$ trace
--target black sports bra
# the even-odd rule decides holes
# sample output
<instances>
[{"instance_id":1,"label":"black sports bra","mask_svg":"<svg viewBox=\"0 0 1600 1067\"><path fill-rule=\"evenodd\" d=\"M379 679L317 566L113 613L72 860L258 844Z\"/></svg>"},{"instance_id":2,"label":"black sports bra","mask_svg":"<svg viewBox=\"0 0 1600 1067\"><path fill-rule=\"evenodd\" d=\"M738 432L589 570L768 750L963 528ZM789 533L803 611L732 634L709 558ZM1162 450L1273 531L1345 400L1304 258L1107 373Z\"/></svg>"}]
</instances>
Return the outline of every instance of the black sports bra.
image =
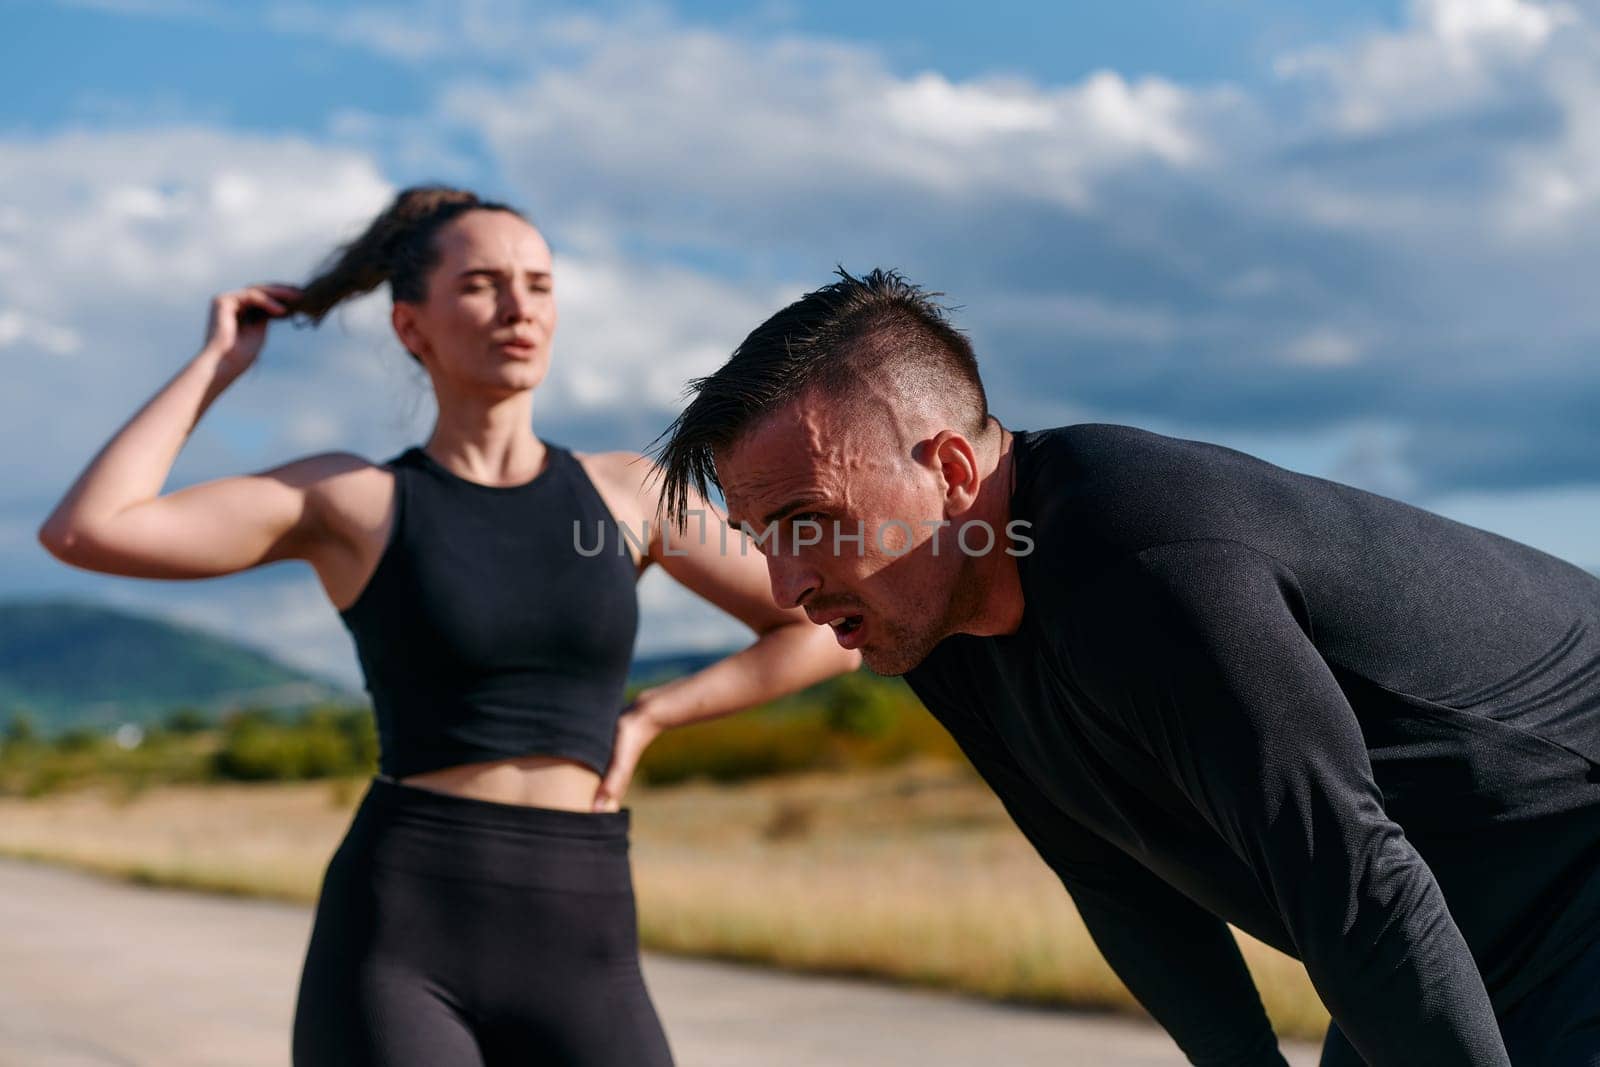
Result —
<instances>
[{"instance_id":1,"label":"black sports bra","mask_svg":"<svg viewBox=\"0 0 1600 1067\"><path fill-rule=\"evenodd\" d=\"M609 759L637 630L636 567L616 521L575 456L549 442L547 468L531 482L509 487L486 486L461 478L414 446L386 462L395 475L395 513L387 544L375 571L355 602L339 614L354 640L377 719L381 772L395 778L465 763L527 755L566 756L603 773Z\"/></svg>"}]
</instances>

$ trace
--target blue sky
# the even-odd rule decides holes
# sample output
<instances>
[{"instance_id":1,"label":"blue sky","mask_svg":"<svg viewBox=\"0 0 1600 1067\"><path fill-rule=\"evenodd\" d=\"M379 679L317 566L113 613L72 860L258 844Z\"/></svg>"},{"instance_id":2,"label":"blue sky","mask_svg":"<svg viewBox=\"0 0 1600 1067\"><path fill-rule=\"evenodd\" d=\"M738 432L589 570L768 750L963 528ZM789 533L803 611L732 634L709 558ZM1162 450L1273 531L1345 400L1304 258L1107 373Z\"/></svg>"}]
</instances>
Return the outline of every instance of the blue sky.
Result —
<instances>
[{"instance_id":1,"label":"blue sky","mask_svg":"<svg viewBox=\"0 0 1600 1067\"><path fill-rule=\"evenodd\" d=\"M133 0L0 3L0 351L13 386L0 399L0 591L88 595L215 626L348 681L357 678L349 642L306 567L293 563L206 583L156 583L85 575L53 562L32 541L39 519L104 440L193 353L209 293L257 278L297 279L403 184L436 179L466 184L526 207L556 248L562 316L554 369L535 406L539 432L577 448L643 447L670 418L684 380L715 368L751 326L832 270L890 265L947 294L977 345L997 413L1013 427L1110 420L1228 444L1294 468L1400 497L1590 566L1599 564L1600 326L1600 3L1532 0L1288 3L1259 0L1127 0L1114 4L599 3L576 6L428 1L379 5ZM210 411L174 468L174 487L334 447L382 458L427 435L431 403L371 298L319 331L278 330L260 364ZM741 631L656 578L646 580L640 650L737 641Z\"/></svg>"}]
</instances>

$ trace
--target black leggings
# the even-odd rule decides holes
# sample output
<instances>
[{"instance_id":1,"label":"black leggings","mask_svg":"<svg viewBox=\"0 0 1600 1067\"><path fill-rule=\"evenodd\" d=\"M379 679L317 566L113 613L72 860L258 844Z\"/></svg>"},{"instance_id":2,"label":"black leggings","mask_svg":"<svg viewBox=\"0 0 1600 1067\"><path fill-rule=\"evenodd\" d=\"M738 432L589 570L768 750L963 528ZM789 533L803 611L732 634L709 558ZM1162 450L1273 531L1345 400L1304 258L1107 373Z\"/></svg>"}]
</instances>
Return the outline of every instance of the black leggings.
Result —
<instances>
[{"instance_id":1,"label":"black leggings","mask_svg":"<svg viewBox=\"0 0 1600 1067\"><path fill-rule=\"evenodd\" d=\"M671 1067L671 1056L640 971L628 845L628 812L593 814L481 801L379 779L373 779L324 877L299 990L292 1037L294 1067L494 1067L499 1064L599 1067Z\"/></svg>"}]
</instances>

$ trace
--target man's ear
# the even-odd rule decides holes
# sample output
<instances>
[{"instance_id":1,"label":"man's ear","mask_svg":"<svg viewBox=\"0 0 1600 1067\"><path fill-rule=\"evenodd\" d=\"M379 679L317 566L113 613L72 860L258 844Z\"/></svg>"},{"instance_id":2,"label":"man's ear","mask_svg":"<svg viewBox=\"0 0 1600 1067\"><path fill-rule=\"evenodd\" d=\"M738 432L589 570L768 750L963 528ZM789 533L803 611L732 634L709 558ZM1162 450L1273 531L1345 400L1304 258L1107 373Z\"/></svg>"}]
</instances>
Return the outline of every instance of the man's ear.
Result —
<instances>
[{"instance_id":1,"label":"man's ear","mask_svg":"<svg viewBox=\"0 0 1600 1067\"><path fill-rule=\"evenodd\" d=\"M943 482L945 506L948 514L960 514L971 508L977 500L980 480L977 455L970 441L957 431L947 429L940 431L927 442L928 463L935 466Z\"/></svg>"}]
</instances>

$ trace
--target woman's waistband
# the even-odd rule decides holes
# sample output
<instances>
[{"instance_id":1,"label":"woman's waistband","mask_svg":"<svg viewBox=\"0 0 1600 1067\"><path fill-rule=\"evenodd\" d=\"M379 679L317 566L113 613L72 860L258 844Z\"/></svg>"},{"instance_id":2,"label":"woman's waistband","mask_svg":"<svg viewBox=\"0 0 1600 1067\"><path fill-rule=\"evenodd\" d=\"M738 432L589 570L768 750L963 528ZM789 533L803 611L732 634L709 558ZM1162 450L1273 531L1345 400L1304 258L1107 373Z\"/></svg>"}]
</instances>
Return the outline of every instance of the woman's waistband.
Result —
<instances>
[{"instance_id":1,"label":"woman's waistband","mask_svg":"<svg viewBox=\"0 0 1600 1067\"><path fill-rule=\"evenodd\" d=\"M433 879L546 890L602 894L631 894L627 811L592 813L508 804L455 795L373 777L334 860L337 868L344 871L384 868Z\"/></svg>"},{"instance_id":2,"label":"woman's waistband","mask_svg":"<svg viewBox=\"0 0 1600 1067\"><path fill-rule=\"evenodd\" d=\"M468 830L489 829L533 836L569 838L594 841L627 841L630 819L629 809L612 812L585 812L492 801L403 783L381 772L373 777L361 806L380 809L387 815L407 821L418 821Z\"/></svg>"}]
</instances>

